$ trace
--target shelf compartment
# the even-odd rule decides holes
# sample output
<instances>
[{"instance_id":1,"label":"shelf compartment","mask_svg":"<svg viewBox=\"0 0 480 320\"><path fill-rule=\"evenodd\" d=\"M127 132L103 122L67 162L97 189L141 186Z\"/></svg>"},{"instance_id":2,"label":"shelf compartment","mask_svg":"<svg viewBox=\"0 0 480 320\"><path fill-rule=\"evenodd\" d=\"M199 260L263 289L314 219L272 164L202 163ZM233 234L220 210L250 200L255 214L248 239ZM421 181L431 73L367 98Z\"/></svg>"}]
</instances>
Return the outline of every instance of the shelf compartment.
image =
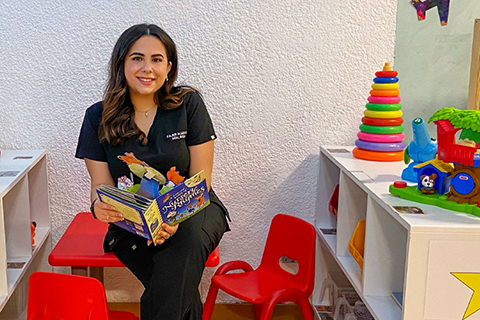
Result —
<instances>
[{"instance_id":1,"label":"shelf compartment","mask_svg":"<svg viewBox=\"0 0 480 320\"><path fill-rule=\"evenodd\" d=\"M331 254L335 255L336 245L336 234L327 234L322 230L326 230L324 229L317 229L320 236L329 250Z\"/></svg>"},{"instance_id":2,"label":"shelf compartment","mask_svg":"<svg viewBox=\"0 0 480 320\"><path fill-rule=\"evenodd\" d=\"M321 292L320 288L322 288L323 282L328 276L328 274L334 272L339 273L343 273L334 258L331 252L331 248L326 244L325 239L320 236L318 228L317 230L318 235L316 242L316 246L318 250L316 251L315 278L315 289L312 294L311 300L314 305L331 305L332 303L330 300L328 295L321 296Z\"/></svg>"},{"instance_id":3,"label":"shelf compartment","mask_svg":"<svg viewBox=\"0 0 480 320\"><path fill-rule=\"evenodd\" d=\"M9 263L17 262L22 263L22 262L26 263L20 268L12 268L8 269L8 281L9 293L5 296L0 296L0 320L24 319L26 308L26 300L25 290L28 290L28 280L31 274L36 271L52 272L52 268L47 262L49 253L51 252L51 241L50 230L46 228L43 228L38 235L39 244L34 251L32 257L28 259L22 259L20 258L12 259ZM18 316L19 312L23 316Z\"/></svg>"},{"instance_id":4,"label":"shelf compartment","mask_svg":"<svg viewBox=\"0 0 480 320\"><path fill-rule=\"evenodd\" d=\"M31 263L35 260L37 255L39 255L39 252L46 251L51 252L51 244L49 240L50 230L49 228L39 228L36 232L35 241L35 251L34 249L31 259L30 257L10 258L7 262L8 286L9 292L13 291L16 287L19 279L23 277L26 270L30 267Z\"/></svg>"},{"instance_id":5,"label":"shelf compartment","mask_svg":"<svg viewBox=\"0 0 480 320\"><path fill-rule=\"evenodd\" d=\"M378 296L391 297L392 292L404 292L406 265L406 258L408 247L408 231L382 207L372 197L368 197L368 204L366 228L364 267L364 294L368 296Z\"/></svg>"},{"instance_id":6,"label":"shelf compartment","mask_svg":"<svg viewBox=\"0 0 480 320\"><path fill-rule=\"evenodd\" d=\"M44 156L27 174L28 178L29 192L30 216L31 221L35 221L38 227L50 227L49 214L49 205L48 188L44 187L48 185L47 178L47 166L46 164L47 160Z\"/></svg>"},{"instance_id":7,"label":"shelf compartment","mask_svg":"<svg viewBox=\"0 0 480 320\"><path fill-rule=\"evenodd\" d=\"M349 243L352 236L359 221L366 219L367 201L367 193L348 176L343 171L340 175L340 183L339 200L337 222L337 241L336 254L340 257L347 257L351 258L349 251Z\"/></svg>"},{"instance_id":8,"label":"shelf compartment","mask_svg":"<svg viewBox=\"0 0 480 320\"><path fill-rule=\"evenodd\" d=\"M364 296L364 302L365 304L372 314L376 316L376 319L387 320L402 320L402 311L401 309L391 296Z\"/></svg>"},{"instance_id":9,"label":"shelf compartment","mask_svg":"<svg viewBox=\"0 0 480 320\"><path fill-rule=\"evenodd\" d=\"M319 228L336 228L337 222L334 216L330 213L328 203L329 205L330 197L339 183L340 175L340 170L326 155L321 152L320 155L320 166L318 184L316 210L316 226Z\"/></svg>"},{"instance_id":10,"label":"shelf compartment","mask_svg":"<svg viewBox=\"0 0 480 320\"><path fill-rule=\"evenodd\" d=\"M342 270L342 271L360 296L362 292L362 275L359 267L356 261L350 256L341 257L336 255L334 249L336 242L336 237L331 235L326 235L317 228L317 233L319 237L322 241L321 245L326 248L334 259L336 263L335 268L332 268L330 263L328 270ZM326 275L328 273L324 270L320 270L322 271L321 276L322 280ZM323 252L321 256L324 256ZM324 260L328 260L325 257ZM316 275L319 275L318 271ZM318 265L318 258L317 263Z\"/></svg>"},{"instance_id":11,"label":"shelf compartment","mask_svg":"<svg viewBox=\"0 0 480 320\"><path fill-rule=\"evenodd\" d=\"M24 176L20 180L3 198L3 209L5 228L7 262L13 258L27 258L32 256L31 243L30 216L29 193L28 179Z\"/></svg>"},{"instance_id":12,"label":"shelf compartment","mask_svg":"<svg viewBox=\"0 0 480 320\"><path fill-rule=\"evenodd\" d=\"M334 293L326 292L322 292L322 288L325 286L324 282L329 276L337 286L338 288L342 289L349 286L350 290L346 293L355 291L358 295L357 288L354 288L351 284L353 280L346 276L347 272L345 266L341 265L339 260L333 253L331 245L327 243L328 239L333 239L327 235L326 237L317 229L318 236L317 241L316 265L315 289L311 298L313 306L330 306L333 310L333 301L330 299Z\"/></svg>"}]
</instances>

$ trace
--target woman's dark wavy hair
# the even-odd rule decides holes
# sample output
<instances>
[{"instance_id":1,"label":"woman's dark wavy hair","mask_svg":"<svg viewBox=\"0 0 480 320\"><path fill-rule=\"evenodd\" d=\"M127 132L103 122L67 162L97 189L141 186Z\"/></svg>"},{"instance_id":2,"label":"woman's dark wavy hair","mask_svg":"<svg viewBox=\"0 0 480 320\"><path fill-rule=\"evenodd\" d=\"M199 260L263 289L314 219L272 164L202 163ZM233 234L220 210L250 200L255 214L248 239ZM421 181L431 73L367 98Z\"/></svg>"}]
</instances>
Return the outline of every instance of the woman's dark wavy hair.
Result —
<instances>
[{"instance_id":1,"label":"woman's dark wavy hair","mask_svg":"<svg viewBox=\"0 0 480 320\"><path fill-rule=\"evenodd\" d=\"M183 103L183 99L186 93L197 90L187 86L174 87L178 72L178 61L177 52L175 44L168 34L158 26L151 24L139 24L131 27L122 33L115 45L112 53L109 65L109 74L104 95L102 118L99 129L99 137L100 141L106 140L110 145L118 145L128 138L138 134L143 144L147 144L147 136L134 124L134 109L129 96L127 83L124 70L126 56L130 48L140 37L148 35L157 37L165 46L168 60L171 64L171 69L164 84L155 94L155 101L161 109L173 109L179 106Z\"/></svg>"}]
</instances>

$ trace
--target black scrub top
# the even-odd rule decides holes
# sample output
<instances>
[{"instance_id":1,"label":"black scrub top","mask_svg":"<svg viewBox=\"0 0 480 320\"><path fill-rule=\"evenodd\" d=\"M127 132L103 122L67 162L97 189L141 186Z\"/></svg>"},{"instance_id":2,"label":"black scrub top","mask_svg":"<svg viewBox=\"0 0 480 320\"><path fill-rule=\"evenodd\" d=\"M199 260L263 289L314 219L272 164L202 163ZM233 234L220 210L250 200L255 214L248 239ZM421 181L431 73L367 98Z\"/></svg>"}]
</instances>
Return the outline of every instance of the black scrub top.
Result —
<instances>
[{"instance_id":1,"label":"black scrub top","mask_svg":"<svg viewBox=\"0 0 480 320\"><path fill-rule=\"evenodd\" d=\"M103 107L100 101L87 109L81 131L75 157L82 159L86 158L93 160L107 162L112 177L115 184L118 178L124 176L130 177L130 171L128 167L118 156L123 155L127 152L133 152L136 158L143 161L165 175L173 165L182 176L189 177L189 153L188 146L197 145L216 139L216 135L211 120L204 103L199 94L194 92L190 92L185 95L183 103L177 108L170 110L158 108L153 123L147 136L148 141L146 145L142 145L138 135L131 136L123 143L113 147L106 141L99 142L98 131L101 120ZM140 178L134 182L139 184Z\"/></svg>"},{"instance_id":2,"label":"black scrub top","mask_svg":"<svg viewBox=\"0 0 480 320\"><path fill-rule=\"evenodd\" d=\"M170 110L158 108L153 123L147 136L148 141L146 145L142 145L138 135L131 136L123 143L113 146L104 140L100 142L98 136L98 131L102 116L103 107L101 102L96 103L87 109L81 129L75 157L82 159L89 159L108 163L109 170L115 184L118 178L125 176L130 177L130 171L127 165L118 156L123 155L127 152L133 152L136 158L146 163L166 176L167 171L174 165L181 175L188 178L190 161L188 147L216 139L216 135L211 120L201 96L195 92L189 92L184 97L184 102L177 108ZM110 224L104 247L105 251L109 251L120 238L122 233L127 232L120 228ZM211 202L218 203L228 218L228 212L213 191L209 193ZM140 178L134 176L134 183L140 183Z\"/></svg>"}]
</instances>

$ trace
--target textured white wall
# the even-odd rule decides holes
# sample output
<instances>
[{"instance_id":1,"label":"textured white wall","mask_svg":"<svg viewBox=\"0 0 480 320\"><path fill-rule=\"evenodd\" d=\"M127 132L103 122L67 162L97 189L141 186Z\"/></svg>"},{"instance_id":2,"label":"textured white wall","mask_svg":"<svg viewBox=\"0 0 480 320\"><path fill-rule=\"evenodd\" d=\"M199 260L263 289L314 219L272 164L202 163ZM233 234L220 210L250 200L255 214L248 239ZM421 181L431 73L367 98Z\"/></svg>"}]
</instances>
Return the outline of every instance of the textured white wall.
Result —
<instances>
[{"instance_id":1,"label":"textured white wall","mask_svg":"<svg viewBox=\"0 0 480 320\"><path fill-rule=\"evenodd\" d=\"M196 87L203 93L218 134L213 185L231 213L233 231L226 234L220 248L222 262L237 259L245 260L256 267L260 260L271 217L280 212L295 215L310 222L314 220L319 145L353 145L374 73L393 58L395 36L396 0L354 0L332 1L306 0L259 0L229 1L223 0L147 1L1 0L0 8L0 149L47 149L49 157L49 186L54 243L58 240L77 211L88 210L89 181L83 162L74 158L77 137L85 109L101 98L106 77L107 63L115 41L123 30L133 24L147 22L161 25L177 43L180 57L179 80ZM136 301L141 291L139 284L132 289L131 278L126 271L108 269L107 280L108 297L112 301ZM206 270L204 277L204 291L214 270ZM221 301L231 301L227 295L219 295Z\"/></svg>"}]
</instances>

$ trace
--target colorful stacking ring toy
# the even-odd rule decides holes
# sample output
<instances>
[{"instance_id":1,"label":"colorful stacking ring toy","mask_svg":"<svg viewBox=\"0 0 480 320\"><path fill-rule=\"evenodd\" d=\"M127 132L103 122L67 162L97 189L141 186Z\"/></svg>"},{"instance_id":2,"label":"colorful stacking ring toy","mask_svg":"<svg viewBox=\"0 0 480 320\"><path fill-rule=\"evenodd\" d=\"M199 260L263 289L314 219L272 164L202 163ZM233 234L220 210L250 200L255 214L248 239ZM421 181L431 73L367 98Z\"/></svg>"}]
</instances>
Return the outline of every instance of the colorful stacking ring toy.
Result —
<instances>
[{"instance_id":1,"label":"colorful stacking ring toy","mask_svg":"<svg viewBox=\"0 0 480 320\"><path fill-rule=\"evenodd\" d=\"M358 132L357 135L358 139L365 141L377 142L382 143L382 142L387 143L400 142L404 140L405 139L405 135L404 133L392 134L375 134L362 132Z\"/></svg>"},{"instance_id":2,"label":"colorful stacking ring toy","mask_svg":"<svg viewBox=\"0 0 480 320\"><path fill-rule=\"evenodd\" d=\"M378 77L396 77L398 74L398 72L393 70L388 70L390 71L379 71L375 73L375 76Z\"/></svg>"},{"instance_id":3,"label":"colorful stacking ring toy","mask_svg":"<svg viewBox=\"0 0 480 320\"><path fill-rule=\"evenodd\" d=\"M368 103L367 102L366 107L368 110L379 111L396 111L401 109L401 105L400 103L392 104L382 104L372 103Z\"/></svg>"},{"instance_id":4,"label":"colorful stacking ring toy","mask_svg":"<svg viewBox=\"0 0 480 320\"><path fill-rule=\"evenodd\" d=\"M402 124L404 119L400 117L396 118L386 119L379 118L363 117L362 119L362 123L366 125L375 126L397 126Z\"/></svg>"},{"instance_id":5,"label":"colorful stacking ring toy","mask_svg":"<svg viewBox=\"0 0 480 320\"><path fill-rule=\"evenodd\" d=\"M376 72L368 100L360 128L360 132L357 133L358 140L354 141L356 146L352 152L354 157L361 159L372 161L401 161L404 157L404 150L406 146L403 140L405 138L401 106L400 102L401 100L397 75L397 71L394 72L387 61L382 71Z\"/></svg>"},{"instance_id":6,"label":"colorful stacking ring toy","mask_svg":"<svg viewBox=\"0 0 480 320\"><path fill-rule=\"evenodd\" d=\"M401 142L397 143L379 143L371 142L360 140L356 140L355 143L356 146L362 149L373 151L388 152L393 152L400 151L404 150L406 146L405 143Z\"/></svg>"},{"instance_id":7,"label":"colorful stacking ring toy","mask_svg":"<svg viewBox=\"0 0 480 320\"><path fill-rule=\"evenodd\" d=\"M381 118L385 119L402 117L403 113L401 110L393 111L378 111L368 110L364 110L364 114L366 117L377 118Z\"/></svg>"},{"instance_id":8,"label":"colorful stacking ring toy","mask_svg":"<svg viewBox=\"0 0 480 320\"><path fill-rule=\"evenodd\" d=\"M379 90L377 90L375 89L370 91L370 95L373 96L378 96L383 97L387 96L388 97L392 97L399 96L400 92L398 89L388 90L383 90L385 89Z\"/></svg>"},{"instance_id":9,"label":"colorful stacking ring toy","mask_svg":"<svg viewBox=\"0 0 480 320\"><path fill-rule=\"evenodd\" d=\"M399 87L399 83L375 83L371 85L372 89L379 90L387 90L398 89Z\"/></svg>"},{"instance_id":10,"label":"colorful stacking ring toy","mask_svg":"<svg viewBox=\"0 0 480 320\"><path fill-rule=\"evenodd\" d=\"M359 128L362 132L378 134L394 134L401 133L405 130L404 129L403 125L395 126L373 126L362 124L361 124Z\"/></svg>"},{"instance_id":11,"label":"colorful stacking ring toy","mask_svg":"<svg viewBox=\"0 0 480 320\"><path fill-rule=\"evenodd\" d=\"M361 149L357 147L353 149L352 154L357 158L372 161L402 161L404 156L403 151L389 152L378 152Z\"/></svg>"},{"instance_id":12,"label":"colorful stacking ring toy","mask_svg":"<svg viewBox=\"0 0 480 320\"><path fill-rule=\"evenodd\" d=\"M369 96L367 100L372 103L385 104L395 104L400 102L401 100L401 98L397 96L398 97L381 97Z\"/></svg>"},{"instance_id":13,"label":"colorful stacking ring toy","mask_svg":"<svg viewBox=\"0 0 480 320\"><path fill-rule=\"evenodd\" d=\"M399 81L400 80L396 77L378 77L373 79L374 83L395 83Z\"/></svg>"}]
</instances>

